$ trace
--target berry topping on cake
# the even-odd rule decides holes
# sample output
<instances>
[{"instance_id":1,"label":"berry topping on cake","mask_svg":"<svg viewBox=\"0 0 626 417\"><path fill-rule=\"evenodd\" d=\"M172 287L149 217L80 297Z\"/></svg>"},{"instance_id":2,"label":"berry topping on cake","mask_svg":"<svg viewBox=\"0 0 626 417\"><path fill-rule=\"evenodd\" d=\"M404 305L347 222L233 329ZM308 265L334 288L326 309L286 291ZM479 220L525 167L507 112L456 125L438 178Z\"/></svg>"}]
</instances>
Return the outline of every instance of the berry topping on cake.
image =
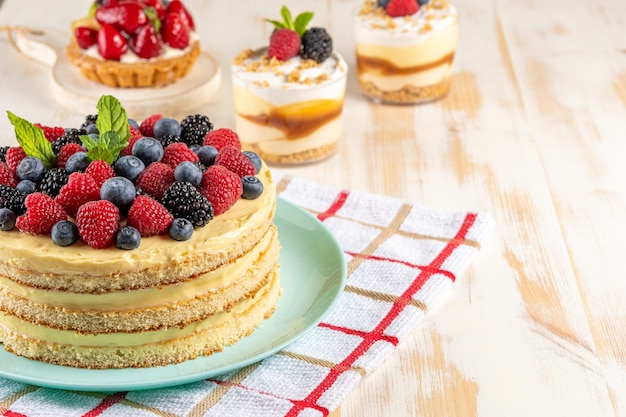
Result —
<instances>
[{"instance_id":1,"label":"berry topping on cake","mask_svg":"<svg viewBox=\"0 0 626 417\"><path fill-rule=\"evenodd\" d=\"M131 1L127 2L110 2L96 9L95 14L96 21L102 25L109 24L119 30L124 32L128 35L135 35L141 27L148 23L149 20L142 4L138 2Z\"/></svg>"},{"instance_id":2,"label":"berry topping on cake","mask_svg":"<svg viewBox=\"0 0 626 417\"><path fill-rule=\"evenodd\" d=\"M218 152L223 148L227 146L234 147L241 151L241 145L238 134L231 129L225 128L221 128L210 132L206 135L202 143L203 146L211 146L215 148Z\"/></svg>"},{"instance_id":3,"label":"berry topping on cake","mask_svg":"<svg viewBox=\"0 0 626 417\"><path fill-rule=\"evenodd\" d=\"M219 215L227 211L241 196L243 189L239 175L227 169L226 167L218 165L213 165L205 171L199 190L202 195L206 197L212 205L214 210L214 215Z\"/></svg>"},{"instance_id":4,"label":"berry topping on cake","mask_svg":"<svg viewBox=\"0 0 626 417\"><path fill-rule=\"evenodd\" d=\"M119 210L111 201L102 200L88 202L82 205L79 209L76 215L76 223L81 238L91 247L95 249L103 249L109 247L114 243L116 234L120 227L120 214Z\"/></svg>"},{"instance_id":5,"label":"berry topping on cake","mask_svg":"<svg viewBox=\"0 0 626 417\"><path fill-rule=\"evenodd\" d=\"M0 230L47 236L58 246L68 246L81 242L95 249L115 247L130 251L141 245L142 238L168 234L174 240L184 241L192 237L194 228L207 225L213 218L226 212L239 200L256 198L263 193L263 183L256 176L263 165L258 155L249 151L242 151L238 136L234 131L225 128L214 130L208 117L200 114L186 116L182 121L155 114L144 120L136 129L118 100L111 96L103 96L98 103L98 113L87 116L79 128L50 128L40 124L33 124L9 112L19 146L6 147L6 162L0 162ZM183 137L194 142L191 146L179 140ZM144 135L148 132L159 136L159 140ZM11 212L16 221L11 225ZM169 143L164 149L161 140Z\"/></svg>"},{"instance_id":6,"label":"berry topping on cake","mask_svg":"<svg viewBox=\"0 0 626 417\"><path fill-rule=\"evenodd\" d=\"M390 0L387 5L385 9L387 14L392 17L400 17L412 15L416 13L419 9L419 5L417 0Z\"/></svg>"},{"instance_id":7,"label":"berry topping on cake","mask_svg":"<svg viewBox=\"0 0 626 417\"><path fill-rule=\"evenodd\" d=\"M201 144L207 133L213 130L213 126L208 117L204 115L197 114L188 116L181 121L181 141L185 143L189 146L197 144Z\"/></svg>"},{"instance_id":8,"label":"berry topping on cake","mask_svg":"<svg viewBox=\"0 0 626 417\"><path fill-rule=\"evenodd\" d=\"M146 59L154 58L160 54L161 46L154 24L146 24L140 28L137 34L130 44L133 51L140 57Z\"/></svg>"},{"instance_id":9,"label":"berry topping on cake","mask_svg":"<svg viewBox=\"0 0 626 417\"><path fill-rule=\"evenodd\" d=\"M87 27L83 27L79 26L74 29L74 35L79 46L83 49L87 49L93 45L95 45L97 41L98 32L94 29Z\"/></svg>"},{"instance_id":10,"label":"berry topping on cake","mask_svg":"<svg viewBox=\"0 0 626 417\"><path fill-rule=\"evenodd\" d=\"M195 30L195 24L193 19L190 13L181 1L177 0L173 0L168 4L166 13L169 14L175 13L179 15L184 24L191 30Z\"/></svg>"},{"instance_id":11,"label":"berry topping on cake","mask_svg":"<svg viewBox=\"0 0 626 417\"><path fill-rule=\"evenodd\" d=\"M232 146L226 146L220 150L214 164L219 165L227 167L226 168L235 173L240 177L248 175L255 175L255 168L251 161L238 149Z\"/></svg>"},{"instance_id":12,"label":"berry topping on cake","mask_svg":"<svg viewBox=\"0 0 626 417\"><path fill-rule=\"evenodd\" d=\"M54 225L59 221L67 219L67 214L63 207L51 197L45 194L37 192L29 195L25 198L24 203L26 209L25 213L19 216L15 222L19 230L25 233L35 235L46 235L50 233Z\"/></svg>"},{"instance_id":13,"label":"berry topping on cake","mask_svg":"<svg viewBox=\"0 0 626 417\"><path fill-rule=\"evenodd\" d=\"M163 205L154 199L148 196L139 195L135 199L129 210L127 218L127 225L135 227L140 233L142 237L147 237L161 234L167 231L174 217Z\"/></svg>"},{"instance_id":14,"label":"berry topping on cake","mask_svg":"<svg viewBox=\"0 0 626 417\"><path fill-rule=\"evenodd\" d=\"M119 61L128 48L128 41L124 36L117 28L110 24L103 24L97 34L97 45L99 54L105 59Z\"/></svg>"}]
</instances>

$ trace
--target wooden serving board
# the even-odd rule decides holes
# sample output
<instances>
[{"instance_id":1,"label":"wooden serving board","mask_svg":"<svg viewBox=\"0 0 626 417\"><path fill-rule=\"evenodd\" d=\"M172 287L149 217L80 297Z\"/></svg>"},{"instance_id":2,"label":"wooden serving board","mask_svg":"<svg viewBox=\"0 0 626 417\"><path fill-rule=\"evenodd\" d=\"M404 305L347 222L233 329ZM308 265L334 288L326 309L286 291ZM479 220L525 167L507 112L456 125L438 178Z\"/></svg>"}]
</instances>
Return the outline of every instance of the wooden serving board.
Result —
<instances>
[{"instance_id":1,"label":"wooden serving board","mask_svg":"<svg viewBox=\"0 0 626 417\"><path fill-rule=\"evenodd\" d=\"M119 99L130 116L140 120L154 113L171 114L190 114L198 111L201 106L210 102L218 93L221 83L221 72L217 61L206 52L202 52L191 71L184 77L172 84L161 88L116 88L103 85L85 78L75 66L66 58L65 49L71 37L68 33L56 30L37 30L15 29L13 35L16 46L24 54L50 67L51 71L50 85L54 98L62 105L70 110L83 114L95 108L99 98L103 95L112 95Z\"/></svg>"}]
</instances>

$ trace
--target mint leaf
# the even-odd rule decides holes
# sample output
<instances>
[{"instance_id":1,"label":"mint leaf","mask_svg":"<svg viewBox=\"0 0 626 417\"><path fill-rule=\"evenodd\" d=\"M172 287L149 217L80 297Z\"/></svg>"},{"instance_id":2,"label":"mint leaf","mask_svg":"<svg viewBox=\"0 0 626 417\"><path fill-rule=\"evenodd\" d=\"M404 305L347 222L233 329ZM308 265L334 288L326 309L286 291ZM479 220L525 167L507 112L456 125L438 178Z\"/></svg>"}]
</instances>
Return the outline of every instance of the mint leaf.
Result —
<instances>
[{"instance_id":1,"label":"mint leaf","mask_svg":"<svg viewBox=\"0 0 626 417\"><path fill-rule=\"evenodd\" d=\"M304 33L308 24L312 19L314 14L313 12L303 12L296 17L294 24L294 29L299 35L301 38Z\"/></svg>"},{"instance_id":2,"label":"mint leaf","mask_svg":"<svg viewBox=\"0 0 626 417\"><path fill-rule=\"evenodd\" d=\"M268 22L272 24L277 28L275 29L280 29L285 28L285 25L281 22L275 20L265 19Z\"/></svg>"},{"instance_id":3,"label":"mint leaf","mask_svg":"<svg viewBox=\"0 0 626 417\"><path fill-rule=\"evenodd\" d=\"M51 144L45 137L43 130L24 119L7 110L8 118L14 127L16 139L26 154L40 159L47 168L51 168L56 162L56 156L53 151Z\"/></svg>"},{"instance_id":4,"label":"mint leaf","mask_svg":"<svg viewBox=\"0 0 626 417\"><path fill-rule=\"evenodd\" d=\"M144 8L144 12L148 18L150 22L155 28L156 33L160 33L160 30L162 25L158 15L158 13L154 7L150 6Z\"/></svg>"},{"instance_id":5,"label":"mint leaf","mask_svg":"<svg viewBox=\"0 0 626 417\"><path fill-rule=\"evenodd\" d=\"M98 117L96 122L96 126L99 132L106 132L111 130L116 132L122 141L127 141L130 137L130 132L127 115L125 110L120 103L114 96L106 95L100 98L97 105L98 113Z\"/></svg>"},{"instance_id":6,"label":"mint leaf","mask_svg":"<svg viewBox=\"0 0 626 417\"><path fill-rule=\"evenodd\" d=\"M283 5L280 12L282 17L283 17L285 27L290 29L294 29L294 26L291 14L289 10L286 6Z\"/></svg>"},{"instance_id":7,"label":"mint leaf","mask_svg":"<svg viewBox=\"0 0 626 417\"><path fill-rule=\"evenodd\" d=\"M121 151L126 147L127 143L120 141L118 134L113 129L101 134L97 141L86 135L82 135L79 137L83 145L87 150L87 155L90 161L98 160L102 160L111 165L116 161Z\"/></svg>"}]
</instances>

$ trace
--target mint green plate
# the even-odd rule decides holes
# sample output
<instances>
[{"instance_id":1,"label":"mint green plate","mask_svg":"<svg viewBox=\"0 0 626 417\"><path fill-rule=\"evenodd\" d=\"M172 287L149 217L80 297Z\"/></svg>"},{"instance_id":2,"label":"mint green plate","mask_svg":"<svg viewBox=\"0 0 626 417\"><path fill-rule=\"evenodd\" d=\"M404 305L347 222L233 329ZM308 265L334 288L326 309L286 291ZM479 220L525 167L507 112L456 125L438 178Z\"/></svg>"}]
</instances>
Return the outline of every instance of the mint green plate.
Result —
<instances>
[{"instance_id":1,"label":"mint green plate","mask_svg":"<svg viewBox=\"0 0 626 417\"><path fill-rule=\"evenodd\" d=\"M81 369L61 366L25 359L0 349L0 376L21 382L46 387L84 391L124 391L160 388L194 382L234 370L258 361L285 347L322 321L335 304L345 285L347 270L342 250L332 234L314 217L291 203L279 198L275 221L279 231L279 239L282 246L280 255L282 296L273 315L250 335L218 353L177 364L160 367L95 370Z\"/></svg>"}]
</instances>

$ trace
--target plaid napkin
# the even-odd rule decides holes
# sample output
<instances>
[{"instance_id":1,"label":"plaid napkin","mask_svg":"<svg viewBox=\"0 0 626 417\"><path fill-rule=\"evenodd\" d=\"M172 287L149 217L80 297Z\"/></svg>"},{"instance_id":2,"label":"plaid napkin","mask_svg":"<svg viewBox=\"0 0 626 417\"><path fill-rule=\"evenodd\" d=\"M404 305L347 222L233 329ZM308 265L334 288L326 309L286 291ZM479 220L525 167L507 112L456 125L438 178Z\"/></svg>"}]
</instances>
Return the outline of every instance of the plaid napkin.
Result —
<instances>
[{"instance_id":1,"label":"plaid napkin","mask_svg":"<svg viewBox=\"0 0 626 417\"><path fill-rule=\"evenodd\" d=\"M219 377L172 388L131 392L103 393L72 392L32 386L0 378L0 415L8 417L66 417L127 416L131 417L226 416L248 417L299 416L326 416L335 409L360 380L379 366L393 351L402 338L415 328L427 311L441 299L478 253L492 226L490 216L472 213L440 211L383 196L347 191L275 172L280 195L317 216L336 237L344 250L349 274L346 288L335 307L322 323L286 348L260 362Z\"/></svg>"}]
</instances>

